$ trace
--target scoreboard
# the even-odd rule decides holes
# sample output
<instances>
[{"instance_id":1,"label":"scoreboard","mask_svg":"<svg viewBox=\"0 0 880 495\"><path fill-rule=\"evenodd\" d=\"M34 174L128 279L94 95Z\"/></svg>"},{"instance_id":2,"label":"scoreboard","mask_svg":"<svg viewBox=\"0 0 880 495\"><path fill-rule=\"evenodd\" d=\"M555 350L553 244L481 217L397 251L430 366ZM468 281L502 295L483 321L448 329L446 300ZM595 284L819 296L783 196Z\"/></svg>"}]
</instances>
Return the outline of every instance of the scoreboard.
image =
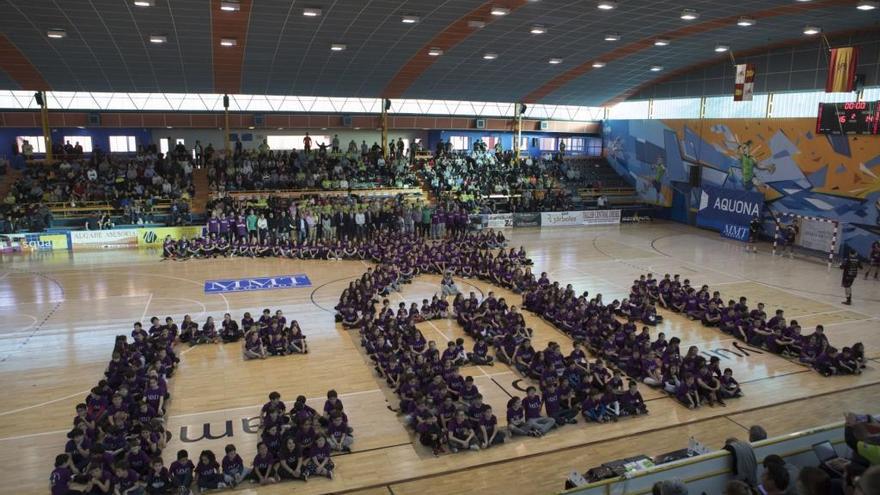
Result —
<instances>
[{"instance_id":1,"label":"scoreboard","mask_svg":"<svg viewBox=\"0 0 880 495\"><path fill-rule=\"evenodd\" d=\"M816 127L816 132L820 134L851 134L878 135L880 126L880 102L874 101L870 102L860 101L858 102L826 103L820 103L819 108Z\"/></svg>"}]
</instances>

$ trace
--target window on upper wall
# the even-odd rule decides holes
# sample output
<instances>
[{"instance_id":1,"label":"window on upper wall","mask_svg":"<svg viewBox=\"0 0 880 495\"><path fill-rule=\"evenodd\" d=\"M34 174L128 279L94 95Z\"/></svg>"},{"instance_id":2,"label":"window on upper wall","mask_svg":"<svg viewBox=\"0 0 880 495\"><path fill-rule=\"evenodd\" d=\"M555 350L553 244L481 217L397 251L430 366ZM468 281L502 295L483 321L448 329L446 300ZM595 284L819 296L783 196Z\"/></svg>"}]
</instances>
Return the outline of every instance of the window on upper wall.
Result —
<instances>
[{"instance_id":1,"label":"window on upper wall","mask_svg":"<svg viewBox=\"0 0 880 495\"><path fill-rule=\"evenodd\" d=\"M18 150L22 150L22 146L26 140L32 147L34 153L46 153L45 144L43 136L17 136L16 141Z\"/></svg>"},{"instance_id":2,"label":"window on upper wall","mask_svg":"<svg viewBox=\"0 0 880 495\"><path fill-rule=\"evenodd\" d=\"M470 149L469 144L469 138L466 136L450 136L449 141L451 144L453 150L466 150Z\"/></svg>"},{"instance_id":3,"label":"window on upper wall","mask_svg":"<svg viewBox=\"0 0 880 495\"><path fill-rule=\"evenodd\" d=\"M530 146L529 142L530 138L521 135L520 139L520 143L519 150L521 151L528 150Z\"/></svg>"},{"instance_id":4,"label":"window on upper wall","mask_svg":"<svg viewBox=\"0 0 880 495\"><path fill-rule=\"evenodd\" d=\"M565 144L565 148L566 152L570 153L574 153L581 154L584 150L584 138L574 137L572 138L560 138L560 141Z\"/></svg>"},{"instance_id":5,"label":"window on upper wall","mask_svg":"<svg viewBox=\"0 0 880 495\"><path fill-rule=\"evenodd\" d=\"M110 152L113 153L133 153L137 151L136 139L135 136L109 136Z\"/></svg>"},{"instance_id":6,"label":"window on upper wall","mask_svg":"<svg viewBox=\"0 0 880 495\"><path fill-rule=\"evenodd\" d=\"M159 146L160 148L160 152L164 155L168 154L169 148L169 139L167 138L160 138Z\"/></svg>"},{"instance_id":7,"label":"window on upper wall","mask_svg":"<svg viewBox=\"0 0 880 495\"><path fill-rule=\"evenodd\" d=\"M483 140L486 144L489 151L494 151L494 148L496 144L500 141L500 137L496 136L486 136L482 138Z\"/></svg>"},{"instance_id":8,"label":"window on upper wall","mask_svg":"<svg viewBox=\"0 0 880 495\"><path fill-rule=\"evenodd\" d=\"M539 139L539 149L542 151L557 151L557 142L556 138L550 138L544 137Z\"/></svg>"},{"instance_id":9,"label":"window on upper wall","mask_svg":"<svg viewBox=\"0 0 880 495\"><path fill-rule=\"evenodd\" d=\"M75 147L78 142L80 144L84 153L92 153L92 138L89 136L64 136L64 144L65 146L69 141L71 145Z\"/></svg>"}]
</instances>

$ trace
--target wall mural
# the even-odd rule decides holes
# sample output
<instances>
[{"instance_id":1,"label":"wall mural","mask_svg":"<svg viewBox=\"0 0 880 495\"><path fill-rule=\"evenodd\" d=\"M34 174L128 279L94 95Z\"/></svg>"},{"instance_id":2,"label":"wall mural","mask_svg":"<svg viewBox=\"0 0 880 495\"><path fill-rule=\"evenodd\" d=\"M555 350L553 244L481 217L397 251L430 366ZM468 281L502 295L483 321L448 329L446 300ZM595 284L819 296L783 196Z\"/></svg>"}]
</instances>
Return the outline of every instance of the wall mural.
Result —
<instances>
[{"instance_id":1,"label":"wall mural","mask_svg":"<svg viewBox=\"0 0 880 495\"><path fill-rule=\"evenodd\" d=\"M865 257L872 243L880 234L880 136L840 136L816 135L814 119L695 119L691 120L633 120L605 121L603 127L605 153L612 166L635 186L643 200L653 204L671 207L675 191L699 199L699 189L688 187L690 165L700 166L702 183L724 188L759 191L764 194L767 206L775 214L787 213L839 219L842 223L842 247L855 249Z\"/></svg>"}]
</instances>

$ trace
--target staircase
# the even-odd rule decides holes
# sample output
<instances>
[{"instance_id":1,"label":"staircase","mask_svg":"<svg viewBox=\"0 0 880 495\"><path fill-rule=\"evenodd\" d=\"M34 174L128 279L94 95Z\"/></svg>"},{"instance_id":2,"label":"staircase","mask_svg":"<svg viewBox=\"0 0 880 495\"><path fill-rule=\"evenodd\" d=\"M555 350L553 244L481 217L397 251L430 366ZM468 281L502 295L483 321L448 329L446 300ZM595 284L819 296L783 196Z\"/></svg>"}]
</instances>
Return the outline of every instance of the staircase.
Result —
<instances>
[{"instance_id":1,"label":"staircase","mask_svg":"<svg viewBox=\"0 0 880 495\"><path fill-rule=\"evenodd\" d=\"M210 198L210 188L207 173L207 168L195 168L193 171L193 182L195 189L195 196L192 198L191 211L194 215L200 215L206 213L206 205Z\"/></svg>"}]
</instances>

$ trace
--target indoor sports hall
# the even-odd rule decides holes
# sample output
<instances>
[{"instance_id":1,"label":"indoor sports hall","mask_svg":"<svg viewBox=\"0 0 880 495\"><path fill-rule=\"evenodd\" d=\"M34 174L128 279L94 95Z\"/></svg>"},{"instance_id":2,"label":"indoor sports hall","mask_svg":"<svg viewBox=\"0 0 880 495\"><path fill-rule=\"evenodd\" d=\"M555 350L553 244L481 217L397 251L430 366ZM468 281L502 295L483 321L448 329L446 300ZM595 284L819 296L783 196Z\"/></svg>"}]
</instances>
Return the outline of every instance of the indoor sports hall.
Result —
<instances>
[{"instance_id":1,"label":"indoor sports hall","mask_svg":"<svg viewBox=\"0 0 880 495\"><path fill-rule=\"evenodd\" d=\"M0 1L0 452L0 494L346 493L355 495L454 494L880 494L880 71L880 3L866 0L747 0L735 2L507 0L467 1L92 0L84 2Z\"/></svg>"}]
</instances>

